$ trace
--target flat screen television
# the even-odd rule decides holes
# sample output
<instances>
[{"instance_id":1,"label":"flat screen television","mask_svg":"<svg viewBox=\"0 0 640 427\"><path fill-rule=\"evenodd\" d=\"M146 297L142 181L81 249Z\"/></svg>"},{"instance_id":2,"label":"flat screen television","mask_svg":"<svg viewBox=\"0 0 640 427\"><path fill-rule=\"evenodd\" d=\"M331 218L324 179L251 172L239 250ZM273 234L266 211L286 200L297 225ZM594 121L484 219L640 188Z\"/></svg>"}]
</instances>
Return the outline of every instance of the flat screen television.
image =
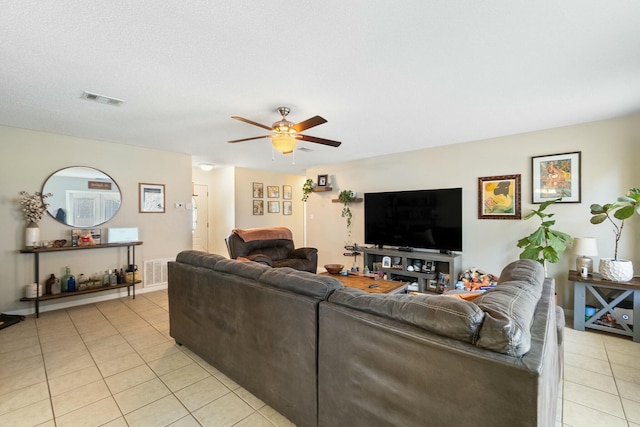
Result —
<instances>
[{"instance_id":1,"label":"flat screen television","mask_svg":"<svg viewBox=\"0 0 640 427\"><path fill-rule=\"evenodd\" d=\"M364 193L364 216L365 230L364 234L365 244L371 244L379 246L393 246L416 249L432 249L444 252L453 251L462 251L462 188L441 189Z\"/></svg>"}]
</instances>

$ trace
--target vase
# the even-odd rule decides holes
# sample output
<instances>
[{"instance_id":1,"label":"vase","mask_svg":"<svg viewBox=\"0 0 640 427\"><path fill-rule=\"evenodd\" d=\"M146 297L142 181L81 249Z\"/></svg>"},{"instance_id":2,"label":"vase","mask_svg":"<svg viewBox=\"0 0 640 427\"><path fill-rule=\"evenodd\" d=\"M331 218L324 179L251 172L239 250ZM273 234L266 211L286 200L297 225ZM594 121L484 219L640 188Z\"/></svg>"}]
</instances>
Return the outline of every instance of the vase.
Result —
<instances>
[{"instance_id":1,"label":"vase","mask_svg":"<svg viewBox=\"0 0 640 427\"><path fill-rule=\"evenodd\" d=\"M38 224L34 222L29 222L25 230L25 245L27 248L31 248L35 247L39 245L40 237L40 230Z\"/></svg>"},{"instance_id":2,"label":"vase","mask_svg":"<svg viewBox=\"0 0 640 427\"><path fill-rule=\"evenodd\" d=\"M603 279L620 282L625 282L630 281L633 277L633 263L628 260L617 260L610 258L601 258L599 265L599 271L603 278Z\"/></svg>"}]
</instances>

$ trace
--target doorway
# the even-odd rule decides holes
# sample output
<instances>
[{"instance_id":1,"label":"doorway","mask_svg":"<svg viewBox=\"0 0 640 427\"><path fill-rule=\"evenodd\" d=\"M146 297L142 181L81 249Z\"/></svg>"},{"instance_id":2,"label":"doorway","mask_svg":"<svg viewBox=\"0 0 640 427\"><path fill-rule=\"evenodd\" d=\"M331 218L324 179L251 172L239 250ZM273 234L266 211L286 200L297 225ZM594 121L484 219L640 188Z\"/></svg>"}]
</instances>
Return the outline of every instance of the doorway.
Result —
<instances>
[{"instance_id":1,"label":"doorway","mask_svg":"<svg viewBox=\"0 0 640 427\"><path fill-rule=\"evenodd\" d=\"M208 209L208 185L195 184L193 185L192 206L192 211L193 215L192 222L192 234L193 234L192 249L201 251L208 252L208 238L209 232Z\"/></svg>"}]
</instances>

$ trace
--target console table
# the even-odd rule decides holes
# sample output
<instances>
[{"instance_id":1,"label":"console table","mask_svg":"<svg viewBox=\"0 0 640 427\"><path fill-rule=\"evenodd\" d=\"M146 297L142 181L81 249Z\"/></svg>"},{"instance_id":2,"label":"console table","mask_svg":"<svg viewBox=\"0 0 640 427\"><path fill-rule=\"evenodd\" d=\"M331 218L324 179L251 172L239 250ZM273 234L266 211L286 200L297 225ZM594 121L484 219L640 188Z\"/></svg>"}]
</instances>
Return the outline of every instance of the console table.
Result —
<instances>
[{"instance_id":1,"label":"console table","mask_svg":"<svg viewBox=\"0 0 640 427\"><path fill-rule=\"evenodd\" d=\"M585 278L580 276L576 271L570 270L568 279L574 282L574 329L581 331L590 328L632 337L634 342L640 342L640 328L626 322L614 309L624 300L632 295L633 306L632 310L633 316L633 323L640 324L640 277L634 277L630 282L616 282L603 279L597 272ZM586 297L591 294L597 301L596 313L585 321ZM598 323L601 317L609 314L616 322L611 325Z\"/></svg>"}]
</instances>

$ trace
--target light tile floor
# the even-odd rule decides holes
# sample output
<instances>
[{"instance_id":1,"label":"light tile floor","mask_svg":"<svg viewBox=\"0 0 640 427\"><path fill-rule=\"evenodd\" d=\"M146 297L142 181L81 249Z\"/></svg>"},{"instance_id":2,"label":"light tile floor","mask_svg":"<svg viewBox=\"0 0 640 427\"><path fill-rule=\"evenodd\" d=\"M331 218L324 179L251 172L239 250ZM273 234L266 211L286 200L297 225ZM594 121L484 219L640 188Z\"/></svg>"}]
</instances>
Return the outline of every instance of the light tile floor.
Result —
<instances>
[{"instance_id":1,"label":"light tile floor","mask_svg":"<svg viewBox=\"0 0 640 427\"><path fill-rule=\"evenodd\" d=\"M128 297L66 309L41 313L39 319L29 315L25 321L0 330L0 427L21 426L99 426L118 427L122 426L175 427L198 426L276 427L294 426L291 422L184 347L177 346L169 334L168 302L166 289L137 295L135 300Z\"/></svg>"},{"instance_id":2,"label":"light tile floor","mask_svg":"<svg viewBox=\"0 0 640 427\"><path fill-rule=\"evenodd\" d=\"M187 349L176 345L168 332L167 291L162 290L138 295L136 299L124 298L44 313L36 320L32 315L19 324L0 330L0 426L82 426L217 426L258 427L293 426L288 420ZM567 327L565 331L564 374L557 426L568 427L640 427L640 343L633 343L629 338L598 332L580 332Z\"/></svg>"}]
</instances>

